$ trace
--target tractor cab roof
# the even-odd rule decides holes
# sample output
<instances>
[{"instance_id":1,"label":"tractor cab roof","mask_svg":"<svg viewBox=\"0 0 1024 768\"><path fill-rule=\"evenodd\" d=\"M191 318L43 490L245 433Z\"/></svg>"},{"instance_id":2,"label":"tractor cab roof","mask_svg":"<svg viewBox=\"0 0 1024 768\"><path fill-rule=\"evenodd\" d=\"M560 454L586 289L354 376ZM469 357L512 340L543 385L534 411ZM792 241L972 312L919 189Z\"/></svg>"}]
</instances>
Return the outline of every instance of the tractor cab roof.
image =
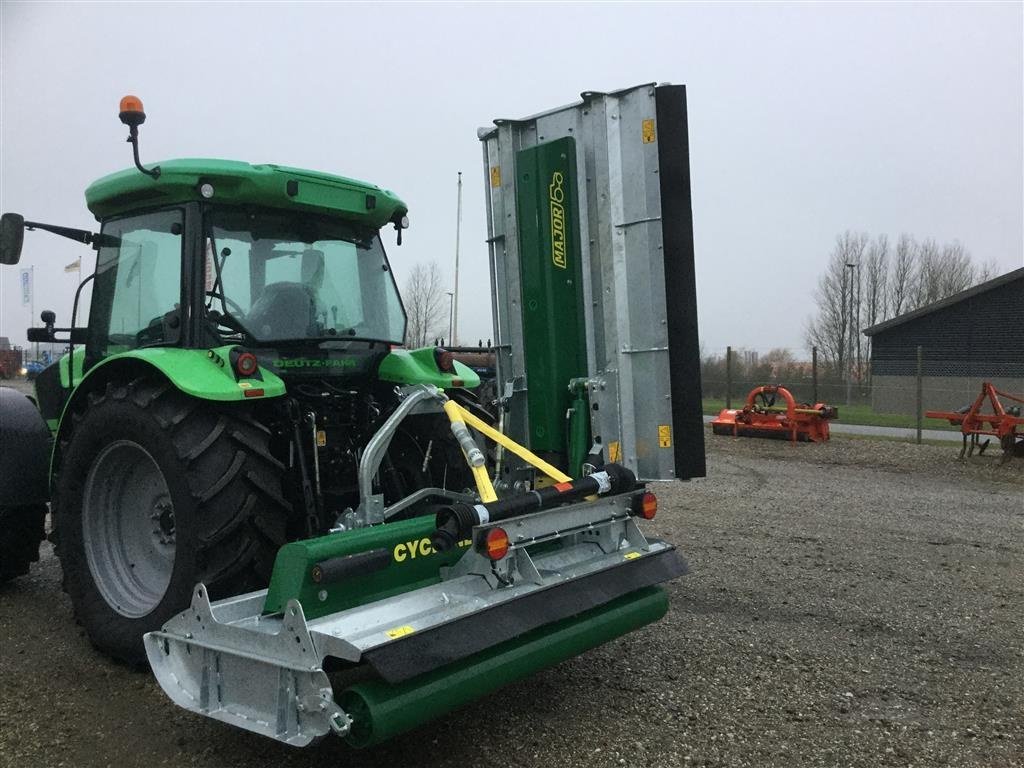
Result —
<instances>
[{"instance_id":1,"label":"tractor cab roof","mask_svg":"<svg viewBox=\"0 0 1024 768\"><path fill-rule=\"evenodd\" d=\"M219 202L229 205L256 205L336 216L376 228L407 214L407 206L392 192L371 184L335 175L269 164L253 165L245 162L217 159L177 159L159 163L160 175L155 179L131 168L104 177L91 184L85 192L87 206L98 220L133 212L142 208L193 201Z\"/></svg>"}]
</instances>

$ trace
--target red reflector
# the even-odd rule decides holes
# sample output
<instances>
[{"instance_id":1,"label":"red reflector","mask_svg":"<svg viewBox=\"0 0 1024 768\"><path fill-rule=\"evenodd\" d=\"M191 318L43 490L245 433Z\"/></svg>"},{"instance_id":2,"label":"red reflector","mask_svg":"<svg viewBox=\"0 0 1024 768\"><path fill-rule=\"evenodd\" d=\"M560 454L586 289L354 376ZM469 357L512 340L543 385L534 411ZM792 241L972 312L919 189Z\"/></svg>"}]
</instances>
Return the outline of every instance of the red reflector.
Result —
<instances>
[{"instance_id":1,"label":"red reflector","mask_svg":"<svg viewBox=\"0 0 1024 768\"><path fill-rule=\"evenodd\" d=\"M509 541L507 533L501 528L492 528L487 533L485 539L486 555L492 560L499 560L507 555L509 548Z\"/></svg>"},{"instance_id":2,"label":"red reflector","mask_svg":"<svg viewBox=\"0 0 1024 768\"><path fill-rule=\"evenodd\" d=\"M256 355L250 352L244 352L238 355L235 364L237 373L242 377L251 377L256 371L258 367L258 361Z\"/></svg>"},{"instance_id":3,"label":"red reflector","mask_svg":"<svg viewBox=\"0 0 1024 768\"><path fill-rule=\"evenodd\" d=\"M574 487L571 482L561 482L563 483L558 483L553 486L559 493L565 492L570 490Z\"/></svg>"},{"instance_id":4,"label":"red reflector","mask_svg":"<svg viewBox=\"0 0 1024 768\"><path fill-rule=\"evenodd\" d=\"M244 397L248 398L255 397L262 397L264 394L264 389L248 389L244 391Z\"/></svg>"},{"instance_id":5,"label":"red reflector","mask_svg":"<svg viewBox=\"0 0 1024 768\"><path fill-rule=\"evenodd\" d=\"M654 518L658 509L658 502L656 497L652 492L647 492L642 495L640 510L641 517L649 521Z\"/></svg>"}]
</instances>

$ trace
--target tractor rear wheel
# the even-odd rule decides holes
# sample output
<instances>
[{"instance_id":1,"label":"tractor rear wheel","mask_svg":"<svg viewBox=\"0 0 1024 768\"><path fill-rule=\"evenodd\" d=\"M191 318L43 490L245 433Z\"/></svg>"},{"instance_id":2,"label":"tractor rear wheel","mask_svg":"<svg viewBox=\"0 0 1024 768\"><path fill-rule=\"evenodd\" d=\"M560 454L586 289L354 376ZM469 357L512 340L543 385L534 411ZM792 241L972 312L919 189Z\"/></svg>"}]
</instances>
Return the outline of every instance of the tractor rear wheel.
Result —
<instances>
[{"instance_id":1,"label":"tractor rear wheel","mask_svg":"<svg viewBox=\"0 0 1024 768\"><path fill-rule=\"evenodd\" d=\"M74 413L72 431L62 443L54 504L56 547L64 572L64 587L92 643L106 654L134 665L145 662L142 634L156 629L189 605L193 586L202 581L213 599L265 586L278 548L284 543L289 506L282 494L283 465L270 453L270 433L254 419L246 404L217 404L188 397L167 383L139 380L127 385L108 385L104 393L92 393L84 410Z\"/></svg>"},{"instance_id":2,"label":"tractor rear wheel","mask_svg":"<svg viewBox=\"0 0 1024 768\"><path fill-rule=\"evenodd\" d=\"M44 526L47 508L44 504L10 507L0 507L0 584L28 573L30 563L38 561L40 544L45 538Z\"/></svg>"}]
</instances>

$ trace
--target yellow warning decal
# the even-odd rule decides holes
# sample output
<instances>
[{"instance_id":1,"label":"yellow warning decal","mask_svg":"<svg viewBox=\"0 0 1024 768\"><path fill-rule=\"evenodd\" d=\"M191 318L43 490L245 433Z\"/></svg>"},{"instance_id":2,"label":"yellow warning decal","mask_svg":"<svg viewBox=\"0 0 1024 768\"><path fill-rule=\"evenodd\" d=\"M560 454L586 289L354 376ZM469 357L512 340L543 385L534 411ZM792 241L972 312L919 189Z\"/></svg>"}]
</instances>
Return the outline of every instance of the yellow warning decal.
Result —
<instances>
[{"instance_id":1,"label":"yellow warning decal","mask_svg":"<svg viewBox=\"0 0 1024 768\"><path fill-rule=\"evenodd\" d=\"M398 563L416 559L418 557L428 557L437 554L429 538L425 537L420 539L400 542L393 547L393 560ZM465 539L458 542L459 548L468 548L473 542L469 539Z\"/></svg>"},{"instance_id":2,"label":"yellow warning decal","mask_svg":"<svg viewBox=\"0 0 1024 768\"><path fill-rule=\"evenodd\" d=\"M534 489L536 490L555 485L556 481L553 479L544 475L538 474L534 482Z\"/></svg>"},{"instance_id":3,"label":"yellow warning decal","mask_svg":"<svg viewBox=\"0 0 1024 768\"><path fill-rule=\"evenodd\" d=\"M323 430L318 430L316 434L316 441L317 447L325 447L327 443L326 436L326 432Z\"/></svg>"},{"instance_id":4,"label":"yellow warning decal","mask_svg":"<svg viewBox=\"0 0 1024 768\"><path fill-rule=\"evenodd\" d=\"M386 631L386 633L390 638L395 639L414 633L414 628L408 624L403 626L397 627Z\"/></svg>"},{"instance_id":5,"label":"yellow warning decal","mask_svg":"<svg viewBox=\"0 0 1024 768\"><path fill-rule=\"evenodd\" d=\"M624 555L624 559L629 560L638 558L642 555L638 552L632 551L634 552L629 552Z\"/></svg>"},{"instance_id":6,"label":"yellow warning decal","mask_svg":"<svg viewBox=\"0 0 1024 768\"><path fill-rule=\"evenodd\" d=\"M617 441L612 441L608 443L609 457L609 462L613 463L621 461L621 452L620 443Z\"/></svg>"},{"instance_id":7,"label":"yellow warning decal","mask_svg":"<svg viewBox=\"0 0 1024 768\"><path fill-rule=\"evenodd\" d=\"M668 448L672 446L671 425L659 425L658 430L658 439L659 447L664 448Z\"/></svg>"},{"instance_id":8,"label":"yellow warning decal","mask_svg":"<svg viewBox=\"0 0 1024 768\"><path fill-rule=\"evenodd\" d=\"M655 123L654 119L646 119L642 121L642 142L645 144L654 143L656 140Z\"/></svg>"},{"instance_id":9,"label":"yellow warning decal","mask_svg":"<svg viewBox=\"0 0 1024 768\"><path fill-rule=\"evenodd\" d=\"M491 187L496 188L501 187L501 175L500 166L492 166L490 169L490 181Z\"/></svg>"}]
</instances>

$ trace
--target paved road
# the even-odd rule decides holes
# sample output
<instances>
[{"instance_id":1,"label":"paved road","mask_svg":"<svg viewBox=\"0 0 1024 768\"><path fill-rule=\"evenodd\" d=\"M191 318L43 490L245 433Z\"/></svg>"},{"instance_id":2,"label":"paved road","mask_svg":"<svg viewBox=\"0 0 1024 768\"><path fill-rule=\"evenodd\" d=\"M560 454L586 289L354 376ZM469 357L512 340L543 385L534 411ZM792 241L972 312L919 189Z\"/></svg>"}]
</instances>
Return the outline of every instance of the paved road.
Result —
<instances>
[{"instance_id":1,"label":"paved road","mask_svg":"<svg viewBox=\"0 0 1024 768\"><path fill-rule=\"evenodd\" d=\"M897 438L912 441L916 439L916 430L912 429L888 427L846 424L839 422L831 422L830 431L839 434L849 434L867 436ZM960 442L962 438L960 432L945 430L935 430L923 429L922 438L926 440L936 440ZM704 415L704 422L709 423L716 417L709 415Z\"/></svg>"}]
</instances>

